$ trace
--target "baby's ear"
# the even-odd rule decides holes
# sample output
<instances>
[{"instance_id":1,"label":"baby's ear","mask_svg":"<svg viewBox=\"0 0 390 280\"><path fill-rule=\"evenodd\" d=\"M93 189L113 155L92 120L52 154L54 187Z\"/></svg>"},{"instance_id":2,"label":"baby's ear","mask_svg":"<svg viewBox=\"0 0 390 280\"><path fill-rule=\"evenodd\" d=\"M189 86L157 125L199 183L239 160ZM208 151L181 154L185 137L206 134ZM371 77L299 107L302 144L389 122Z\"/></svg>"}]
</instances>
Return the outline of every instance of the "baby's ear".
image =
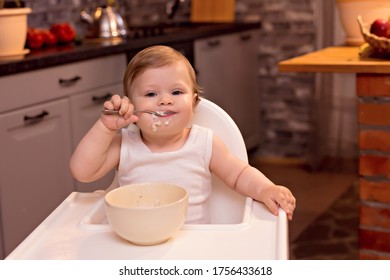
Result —
<instances>
[{"instance_id":1,"label":"baby's ear","mask_svg":"<svg viewBox=\"0 0 390 280\"><path fill-rule=\"evenodd\" d=\"M195 106L200 102L200 98L198 93L195 93L194 96L194 106Z\"/></svg>"}]
</instances>

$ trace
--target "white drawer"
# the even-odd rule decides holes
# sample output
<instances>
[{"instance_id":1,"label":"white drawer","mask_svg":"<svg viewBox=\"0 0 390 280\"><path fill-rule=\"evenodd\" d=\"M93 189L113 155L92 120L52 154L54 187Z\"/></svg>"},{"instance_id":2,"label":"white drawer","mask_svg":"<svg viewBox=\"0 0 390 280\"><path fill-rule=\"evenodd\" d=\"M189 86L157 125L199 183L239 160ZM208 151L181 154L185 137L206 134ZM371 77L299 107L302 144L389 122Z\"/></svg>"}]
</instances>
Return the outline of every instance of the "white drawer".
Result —
<instances>
[{"instance_id":1,"label":"white drawer","mask_svg":"<svg viewBox=\"0 0 390 280\"><path fill-rule=\"evenodd\" d=\"M119 54L80 62L67 64L35 71L28 72L0 78L0 112L7 111L62 97L87 90L119 82L121 82L126 68L127 62L125 54Z\"/></svg>"}]
</instances>

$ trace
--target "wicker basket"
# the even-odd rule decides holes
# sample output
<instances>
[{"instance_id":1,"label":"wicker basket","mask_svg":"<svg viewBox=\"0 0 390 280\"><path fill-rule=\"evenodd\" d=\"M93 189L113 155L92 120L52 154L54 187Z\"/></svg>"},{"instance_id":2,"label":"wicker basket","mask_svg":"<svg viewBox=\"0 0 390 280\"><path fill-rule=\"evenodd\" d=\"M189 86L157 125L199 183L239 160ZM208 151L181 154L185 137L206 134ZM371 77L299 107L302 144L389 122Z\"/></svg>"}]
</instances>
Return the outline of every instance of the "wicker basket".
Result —
<instances>
[{"instance_id":1,"label":"wicker basket","mask_svg":"<svg viewBox=\"0 0 390 280\"><path fill-rule=\"evenodd\" d=\"M365 24L364 24L362 19L360 15L357 17L361 32L365 41L369 44L372 49L373 52L379 55L384 56L390 56L390 39L385 38L383 37L379 37L369 32L368 28L370 27Z\"/></svg>"}]
</instances>

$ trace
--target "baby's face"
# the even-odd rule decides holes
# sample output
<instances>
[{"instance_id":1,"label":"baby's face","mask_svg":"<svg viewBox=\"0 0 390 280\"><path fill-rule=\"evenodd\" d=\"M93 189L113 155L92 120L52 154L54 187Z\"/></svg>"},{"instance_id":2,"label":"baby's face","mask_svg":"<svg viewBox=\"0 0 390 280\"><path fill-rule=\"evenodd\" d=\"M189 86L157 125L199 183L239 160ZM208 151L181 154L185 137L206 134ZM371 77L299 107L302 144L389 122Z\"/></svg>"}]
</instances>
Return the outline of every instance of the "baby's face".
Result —
<instances>
[{"instance_id":1,"label":"baby's face","mask_svg":"<svg viewBox=\"0 0 390 280\"><path fill-rule=\"evenodd\" d=\"M185 64L180 61L171 65L155 68L148 69L141 73L134 81L130 89L131 95L131 100L134 105L136 110L147 110L163 112L167 115L163 117L158 117L144 113L139 114L140 120L136 123L142 131L147 132L160 133L162 134L167 133L178 132L187 127L191 121L194 113L195 96L193 90L191 79Z\"/></svg>"}]
</instances>

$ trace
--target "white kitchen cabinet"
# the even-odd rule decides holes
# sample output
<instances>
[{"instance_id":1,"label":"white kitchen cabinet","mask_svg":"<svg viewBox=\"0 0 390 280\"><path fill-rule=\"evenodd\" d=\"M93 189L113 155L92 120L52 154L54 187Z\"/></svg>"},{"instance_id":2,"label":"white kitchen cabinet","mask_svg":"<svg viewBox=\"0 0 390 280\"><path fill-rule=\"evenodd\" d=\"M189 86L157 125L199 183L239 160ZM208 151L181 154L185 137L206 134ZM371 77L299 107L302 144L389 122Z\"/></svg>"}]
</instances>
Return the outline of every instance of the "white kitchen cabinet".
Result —
<instances>
[{"instance_id":1,"label":"white kitchen cabinet","mask_svg":"<svg viewBox=\"0 0 390 280\"><path fill-rule=\"evenodd\" d=\"M103 87L89 91L70 97L72 126L73 132L73 150L74 150L82 138L98 119L101 113L104 101L111 97L114 94L118 94L122 95L123 89L122 83L118 83L107 87ZM89 192L101 189L106 189L111 183L115 174L114 170L103 178L95 182L87 183L76 182L76 190L82 192Z\"/></svg>"},{"instance_id":2,"label":"white kitchen cabinet","mask_svg":"<svg viewBox=\"0 0 390 280\"><path fill-rule=\"evenodd\" d=\"M65 97L115 83L121 83L127 63L125 54L109 56L53 67L43 69L4 77L0 77L0 112L11 110L38 103Z\"/></svg>"},{"instance_id":3,"label":"white kitchen cabinet","mask_svg":"<svg viewBox=\"0 0 390 280\"><path fill-rule=\"evenodd\" d=\"M194 44L194 59L198 77L199 84L203 88L204 92L203 96L214 102L223 108L234 120L238 126L244 138L248 150L256 148L259 142L260 134L260 108L258 100L258 81L257 74L258 70L257 53L259 30L250 30L246 31L196 40Z\"/></svg>"},{"instance_id":4,"label":"white kitchen cabinet","mask_svg":"<svg viewBox=\"0 0 390 280\"><path fill-rule=\"evenodd\" d=\"M4 258L34 229L74 190L90 190L106 188L111 183L112 174L94 186L83 186L70 176L69 163L72 152L82 136L99 117L102 106L101 100L94 102L91 98L95 97L100 98L103 94L116 92L121 93L122 89L121 85L127 62L125 54L119 54L18 74L0 78L0 155L0 236L1 246L0 257Z\"/></svg>"},{"instance_id":5,"label":"white kitchen cabinet","mask_svg":"<svg viewBox=\"0 0 390 280\"><path fill-rule=\"evenodd\" d=\"M73 181L69 172L68 164L71 152L70 122L68 115L68 100L63 99L7 113L0 114L0 137L1 141L0 150L1 157L0 162L0 209L2 225L3 244L5 256L9 253L41 223L73 190Z\"/></svg>"}]
</instances>

